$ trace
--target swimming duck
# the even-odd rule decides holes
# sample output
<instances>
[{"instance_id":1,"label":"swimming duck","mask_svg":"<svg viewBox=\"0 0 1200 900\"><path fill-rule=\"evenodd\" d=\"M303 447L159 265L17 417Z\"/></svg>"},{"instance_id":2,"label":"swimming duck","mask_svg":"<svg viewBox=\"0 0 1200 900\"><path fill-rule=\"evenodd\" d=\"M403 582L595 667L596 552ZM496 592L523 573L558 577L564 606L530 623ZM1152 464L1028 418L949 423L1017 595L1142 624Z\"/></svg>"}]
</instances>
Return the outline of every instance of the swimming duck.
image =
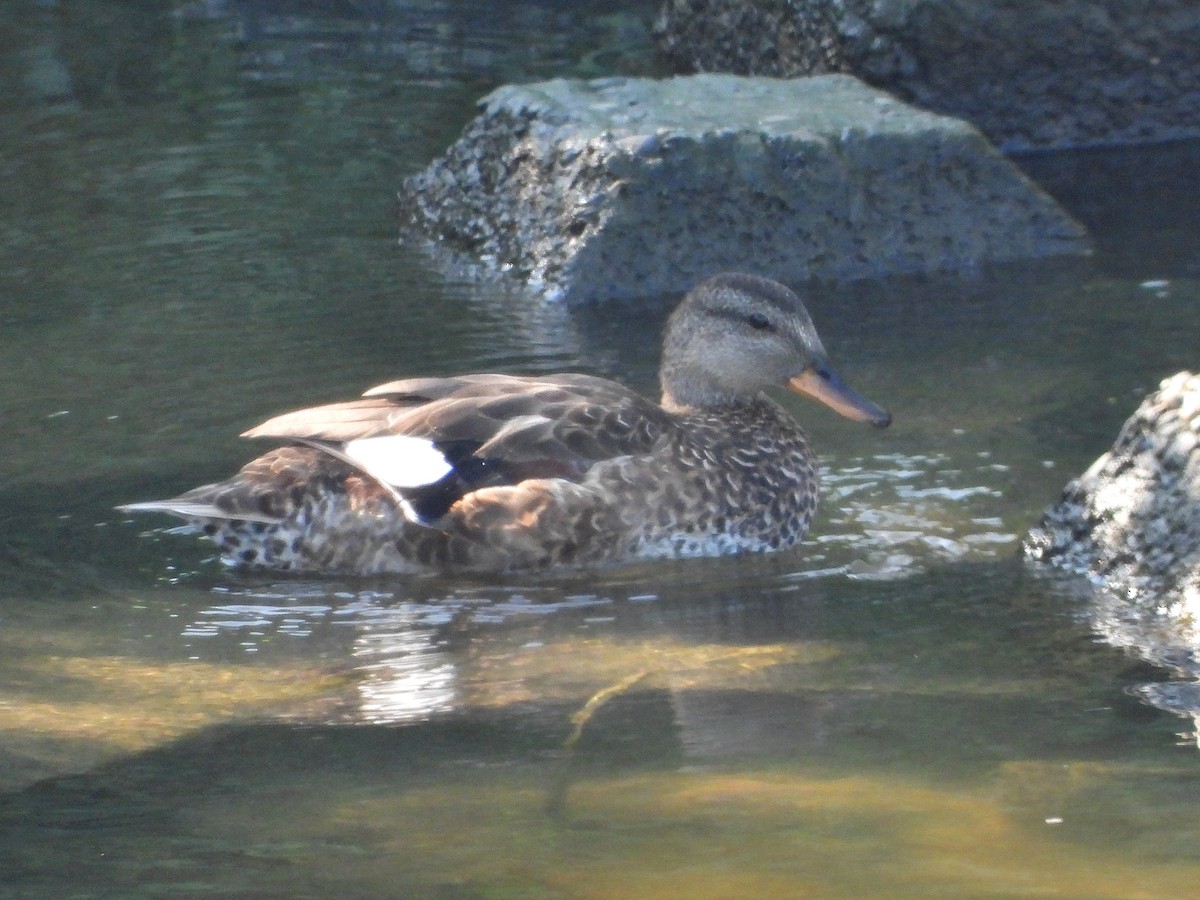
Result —
<instances>
[{"instance_id":1,"label":"swimming duck","mask_svg":"<svg viewBox=\"0 0 1200 900\"><path fill-rule=\"evenodd\" d=\"M667 321L660 364L661 402L655 403L619 383L579 373L530 377L490 374L404 379L370 389L360 399L285 413L245 432L244 436L287 442L250 462L231 479L193 489L173 499L128 504L119 511L171 513L194 524L219 545L224 561L236 567L294 572L361 575L463 570L506 571L589 565L640 558L674 558L774 551L797 545L811 522L817 503L817 462L804 431L764 390L781 385L826 404L844 416L884 428L892 419L888 412L849 389L832 369L804 305L794 291L766 277L729 273L710 277L689 291Z\"/></svg>"}]
</instances>

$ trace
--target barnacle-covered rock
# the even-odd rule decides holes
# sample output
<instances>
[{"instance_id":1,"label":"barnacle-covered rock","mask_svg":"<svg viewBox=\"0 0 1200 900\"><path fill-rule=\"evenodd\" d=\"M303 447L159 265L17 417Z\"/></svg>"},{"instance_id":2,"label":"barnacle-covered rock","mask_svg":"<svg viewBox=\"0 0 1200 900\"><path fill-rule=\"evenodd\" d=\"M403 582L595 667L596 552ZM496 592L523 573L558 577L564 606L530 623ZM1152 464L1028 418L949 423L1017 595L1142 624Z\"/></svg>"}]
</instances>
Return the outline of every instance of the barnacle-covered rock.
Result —
<instances>
[{"instance_id":1,"label":"barnacle-covered rock","mask_svg":"<svg viewBox=\"0 0 1200 900\"><path fill-rule=\"evenodd\" d=\"M1092 577L1111 590L1143 606L1193 620L1200 611L1200 375L1183 371L1163 381L1158 391L1147 397L1124 425L1113 447L1066 487L1061 500L1046 511L1040 523L1027 536L1024 549L1029 557Z\"/></svg>"}]
</instances>

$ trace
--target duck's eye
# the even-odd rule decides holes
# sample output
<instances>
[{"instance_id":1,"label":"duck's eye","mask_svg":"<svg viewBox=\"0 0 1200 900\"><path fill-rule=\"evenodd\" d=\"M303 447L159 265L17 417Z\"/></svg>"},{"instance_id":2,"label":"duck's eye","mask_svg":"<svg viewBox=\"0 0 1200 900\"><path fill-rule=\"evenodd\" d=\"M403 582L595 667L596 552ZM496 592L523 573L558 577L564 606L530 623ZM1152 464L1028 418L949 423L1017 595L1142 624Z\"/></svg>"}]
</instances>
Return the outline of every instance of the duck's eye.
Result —
<instances>
[{"instance_id":1,"label":"duck's eye","mask_svg":"<svg viewBox=\"0 0 1200 900\"><path fill-rule=\"evenodd\" d=\"M771 323L765 315L761 313L751 313L746 317L746 321L753 329L761 331L768 331L773 330Z\"/></svg>"}]
</instances>

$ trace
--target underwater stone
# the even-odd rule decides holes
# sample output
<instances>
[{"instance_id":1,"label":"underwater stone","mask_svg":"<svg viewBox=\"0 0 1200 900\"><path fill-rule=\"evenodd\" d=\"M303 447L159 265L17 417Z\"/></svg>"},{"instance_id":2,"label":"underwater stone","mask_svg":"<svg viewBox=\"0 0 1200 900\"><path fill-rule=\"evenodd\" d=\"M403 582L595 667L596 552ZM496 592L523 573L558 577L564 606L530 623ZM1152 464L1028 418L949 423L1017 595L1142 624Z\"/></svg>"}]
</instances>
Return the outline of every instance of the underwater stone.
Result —
<instances>
[{"instance_id":1,"label":"underwater stone","mask_svg":"<svg viewBox=\"0 0 1200 900\"><path fill-rule=\"evenodd\" d=\"M795 283L810 278L851 279L921 271L952 271L993 262L1087 253L1083 229L991 146L972 125L905 105L849 76L834 75L794 80L700 75L668 79L559 80L500 88L481 100L482 111L441 158L404 182L401 197L407 222L552 296L577 301L676 294L716 271L744 270Z\"/></svg>"},{"instance_id":2,"label":"underwater stone","mask_svg":"<svg viewBox=\"0 0 1200 900\"><path fill-rule=\"evenodd\" d=\"M1026 537L1025 552L1031 558L1098 579L1106 587L1134 601L1193 617L1200 615L1200 414L1200 375L1181 372L1163 381L1158 391L1147 397L1123 426L1112 448L1065 488L1062 499L1046 511L1041 521Z\"/></svg>"}]
</instances>

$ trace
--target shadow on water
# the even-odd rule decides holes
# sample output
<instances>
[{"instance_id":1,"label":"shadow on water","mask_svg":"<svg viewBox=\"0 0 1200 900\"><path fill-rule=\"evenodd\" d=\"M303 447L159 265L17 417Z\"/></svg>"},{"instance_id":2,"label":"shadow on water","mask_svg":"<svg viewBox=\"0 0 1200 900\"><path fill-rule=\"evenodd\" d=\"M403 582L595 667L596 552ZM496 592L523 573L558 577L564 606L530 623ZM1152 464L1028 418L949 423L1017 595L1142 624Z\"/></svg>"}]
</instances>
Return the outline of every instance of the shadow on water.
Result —
<instances>
[{"instance_id":1,"label":"shadow on water","mask_svg":"<svg viewBox=\"0 0 1200 900\"><path fill-rule=\"evenodd\" d=\"M1183 141L1133 149L1019 155L1014 161L1087 227L1097 244L1099 264L1107 274L1132 279L1200 279L1200 262L1195 249L1195 223L1200 220L1200 192L1178 189L1192 180L1200 162L1200 141ZM1097 189L1097 185L1121 185L1120 189ZM1156 198L1153 203L1145 203L1147 196Z\"/></svg>"},{"instance_id":2,"label":"shadow on water","mask_svg":"<svg viewBox=\"0 0 1200 900\"><path fill-rule=\"evenodd\" d=\"M754 896L801 891L818 883L833 896L915 896L932 889L966 893L1074 888L1074 896L1124 896L1142 878L1168 888L1195 876L1197 860L1174 841L1149 853L1147 831L1188 835L1200 828L1192 766L1166 745L1169 728L1116 687L1136 670L1117 652L1096 653L1085 623L1052 607L1013 561L940 567L914 578L850 588L842 581L794 579L772 559L684 572L654 596L628 594L646 582L623 572L609 582L551 579L498 590L496 584L424 601L291 584L292 611L314 629L354 606L340 637L353 669L342 674L339 704L297 704L281 719L208 726L77 775L47 779L6 795L0 816L5 838L0 882L16 896L52 896L64 884L100 884L128 895L217 892L224 896L508 896ZM226 614L252 618L278 584L231 589ZM406 683L406 703L389 707L380 674ZM426 707L405 705L424 690Z\"/></svg>"}]
</instances>

